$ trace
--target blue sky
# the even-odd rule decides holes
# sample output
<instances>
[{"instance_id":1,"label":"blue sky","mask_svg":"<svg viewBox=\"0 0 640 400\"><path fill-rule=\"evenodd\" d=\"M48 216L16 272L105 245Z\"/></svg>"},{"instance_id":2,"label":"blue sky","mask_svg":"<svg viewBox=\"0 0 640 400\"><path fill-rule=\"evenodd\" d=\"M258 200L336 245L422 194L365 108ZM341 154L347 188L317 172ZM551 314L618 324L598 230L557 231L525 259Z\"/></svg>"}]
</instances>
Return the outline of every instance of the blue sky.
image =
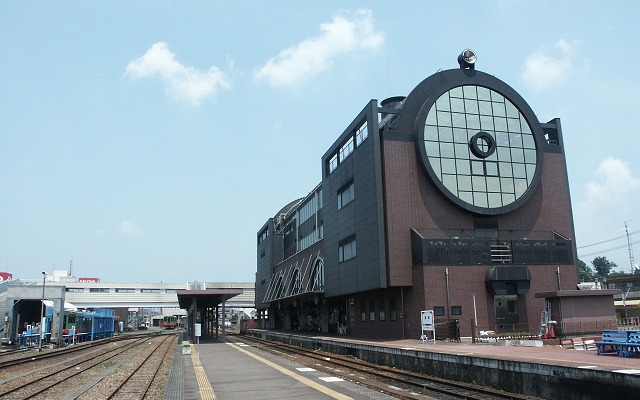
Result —
<instances>
[{"instance_id":1,"label":"blue sky","mask_svg":"<svg viewBox=\"0 0 640 400\"><path fill-rule=\"evenodd\" d=\"M632 243L640 238L640 213L636 202L640 194L638 114L640 86L634 53L640 37L637 21L640 3L633 0L612 3L573 1L358 1L344 2L244 1L33 2L0 0L0 269L14 273L14 278L39 278L41 270L68 269L72 259L74 276L98 277L107 282L253 281L256 268L256 235L259 228L285 204L310 192L321 179L320 157L369 100L408 94L419 82L440 69L457 68L456 56L467 47L478 53L477 69L495 75L518 91L531 106L540 121L562 118L579 255L587 262L602 254L629 272L630 264L624 225L627 220ZM640 260L640 243L634 246Z\"/></svg>"}]
</instances>

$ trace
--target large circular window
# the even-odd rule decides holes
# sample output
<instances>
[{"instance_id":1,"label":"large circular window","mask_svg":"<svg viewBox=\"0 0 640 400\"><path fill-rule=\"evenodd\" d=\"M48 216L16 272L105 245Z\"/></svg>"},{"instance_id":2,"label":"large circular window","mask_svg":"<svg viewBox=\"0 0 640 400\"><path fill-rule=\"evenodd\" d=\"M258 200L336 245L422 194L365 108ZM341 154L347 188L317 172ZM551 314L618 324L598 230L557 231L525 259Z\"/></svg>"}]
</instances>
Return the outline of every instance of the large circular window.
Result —
<instances>
[{"instance_id":1,"label":"large circular window","mask_svg":"<svg viewBox=\"0 0 640 400\"><path fill-rule=\"evenodd\" d=\"M419 125L419 150L428 173L443 193L457 204L474 212L494 215L510 211L522 204L528 198L541 170L541 154L530 124L537 122L532 115L525 115L511 100L495 90L477 85L463 85L448 89L437 97L430 98L423 106L422 115L424 125Z\"/></svg>"}]
</instances>

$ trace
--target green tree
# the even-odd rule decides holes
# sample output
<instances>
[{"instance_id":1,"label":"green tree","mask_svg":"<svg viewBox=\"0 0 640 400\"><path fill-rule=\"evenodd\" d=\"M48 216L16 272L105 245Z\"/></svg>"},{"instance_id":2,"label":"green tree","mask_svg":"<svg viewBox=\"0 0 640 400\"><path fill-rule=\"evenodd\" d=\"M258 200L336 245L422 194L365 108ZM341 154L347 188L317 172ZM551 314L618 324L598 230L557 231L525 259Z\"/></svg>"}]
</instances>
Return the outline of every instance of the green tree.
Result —
<instances>
[{"instance_id":1,"label":"green tree","mask_svg":"<svg viewBox=\"0 0 640 400\"><path fill-rule=\"evenodd\" d=\"M578 276L579 282L593 282L595 279L593 270L583 261L579 259L578 262Z\"/></svg>"},{"instance_id":2,"label":"green tree","mask_svg":"<svg viewBox=\"0 0 640 400\"><path fill-rule=\"evenodd\" d=\"M600 256L595 258L591 263L596 271L596 275L601 278L607 277L612 269L618 268L617 264L608 260L605 256Z\"/></svg>"}]
</instances>

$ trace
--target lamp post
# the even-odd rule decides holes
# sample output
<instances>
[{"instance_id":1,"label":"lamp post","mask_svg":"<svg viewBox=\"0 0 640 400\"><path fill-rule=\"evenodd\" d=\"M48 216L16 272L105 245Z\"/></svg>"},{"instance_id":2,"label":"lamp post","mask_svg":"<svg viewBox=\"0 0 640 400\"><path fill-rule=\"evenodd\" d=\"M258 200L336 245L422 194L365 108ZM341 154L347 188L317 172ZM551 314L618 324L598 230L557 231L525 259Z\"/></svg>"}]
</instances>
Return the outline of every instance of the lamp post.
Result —
<instances>
[{"instance_id":1,"label":"lamp post","mask_svg":"<svg viewBox=\"0 0 640 400\"><path fill-rule=\"evenodd\" d=\"M44 326L43 322L44 314L44 310L45 288L45 284L46 272L42 271L43 276L43 280L42 293L41 303L40 324L40 338L38 347L38 351L41 352L42 348L42 343L44 336L45 338L44 331Z\"/></svg>"}]
</instances>

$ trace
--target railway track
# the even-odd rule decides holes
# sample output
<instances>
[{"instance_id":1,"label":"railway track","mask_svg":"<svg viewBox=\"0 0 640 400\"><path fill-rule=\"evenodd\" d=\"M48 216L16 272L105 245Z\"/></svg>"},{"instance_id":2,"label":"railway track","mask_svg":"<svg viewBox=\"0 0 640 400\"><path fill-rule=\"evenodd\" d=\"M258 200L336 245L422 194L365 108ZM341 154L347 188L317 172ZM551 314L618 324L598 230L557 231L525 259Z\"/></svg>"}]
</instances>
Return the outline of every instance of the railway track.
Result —
<instances>
[{"instance_id":1,"label":"railway track","mask_svg":"<svg viewBox=\"0 0 640 400\"><path fill-rule=\"evenodd\" d=\"M175 347L177 334L131 338L118 342L106 342L96 343L80 352L53 352L47 357L33 357L30 364L26 359L21 359L19 364L15 364L16 359L4 363L10 367L0 369L0 399L48 399L55 398L76 399L123 398L122 393L127 393L126 398L142 399L146 397L161 367L171 360ZM139 383L145 381L143 385Z\"/></svg>"},{"instance_id":2,"label":"railway track","mask_svg":"<svg viewBox=\"0 0 640 400\"><path fill-rule=\"evenodd\" d=\"M33 349L13 349L4 351L0 353L0 371L6 368L23 364L30 364L36 361L49 359L58 357L63 354L68 355L78 352L85 352L87 348L91 348L96 346L100 346L106 343L111 343L149 337L152 334L147 333L143 334L131 334L116 336L95 341L89 341L81 343L77 343L72 346L67 346L52 350L44 348L42 352L34 353Z\"/></svg>"},{"instance_id":3,"label":"railway track","mask_svg":"<svg viewBox=\"0 0 640 400\"><path fill-rule=\"evenodd\" d=\"M373 364L352 358L319 351L313 351L296 346L245 336L238 336L233 338L268 352L291 359L295 357L295 362L314 368L322 367L325 372L330 372L341 378L383 393L393 398L412 400L429 398L448 399L493 400L533 400L533 397L510 393L486 387L447 380L418 373Z\"/></svg>"}]
</instances>

